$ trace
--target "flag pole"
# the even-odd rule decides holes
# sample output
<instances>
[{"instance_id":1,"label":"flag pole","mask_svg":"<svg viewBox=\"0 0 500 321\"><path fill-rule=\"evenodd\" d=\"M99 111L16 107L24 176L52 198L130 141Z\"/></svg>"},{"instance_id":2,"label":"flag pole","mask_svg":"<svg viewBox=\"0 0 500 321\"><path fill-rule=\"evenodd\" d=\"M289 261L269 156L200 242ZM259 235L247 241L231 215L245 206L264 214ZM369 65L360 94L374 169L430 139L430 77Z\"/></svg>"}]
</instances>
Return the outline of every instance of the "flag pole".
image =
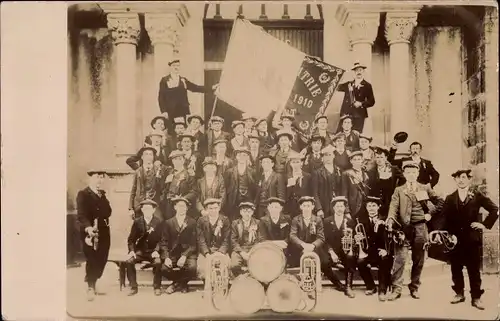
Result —
<instances>
[{"instance_id":1,"label":"flag pole","mask_svg":"<svg viewBox=\"0 0 500 321\"><path fill-rule=\"evenodd\" d=\"M211 113L211 117L210 117L209 121L213 118L214 114L218 99L218 98L215 94L215 97Z\"/></svg>"}]
</instances>

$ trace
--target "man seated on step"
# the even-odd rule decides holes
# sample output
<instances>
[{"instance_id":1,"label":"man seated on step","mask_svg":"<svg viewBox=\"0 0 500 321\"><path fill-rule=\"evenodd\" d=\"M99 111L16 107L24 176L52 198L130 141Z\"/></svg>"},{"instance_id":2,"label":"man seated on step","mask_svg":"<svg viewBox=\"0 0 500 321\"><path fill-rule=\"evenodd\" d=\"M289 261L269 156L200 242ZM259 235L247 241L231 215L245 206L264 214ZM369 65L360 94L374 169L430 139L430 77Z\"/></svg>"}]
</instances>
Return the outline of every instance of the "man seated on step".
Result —
<instances>
[{"instance_id":1,"label":"man seated on step","mask_svg":"<svg viewBox=\"0 0 500 321\"><path fill-rule=\"evenodd\" d=\"M162 262L164 262L164 270L166 277L174 282L166 289L168 295L180 290L183 294L188 291L188 282L192 279L196 277L196 220L186 215L189 205L189 201L183 197L174 197L172 201L175 212L175 216L167 220L163 226L160 247L160 255Z\"/></svg>"},{"instance_id":2,"label":"man seated on step","mask_svg":"<svg viewBox=\"0 0 500 321\"><path fill-rule=\"evenodd\" d=\"M231 244L232 248L231 259L231 270L234 277L236 277L244 272L242 268L247 266L247 262L249 257L249 253L251 249L259 241L258 232L258 226L259 220L253 217L255 210L255 205L250 202L242 202L239 206L241 218L238 219L232 222L231 227Z\"/></svg>"},{"instance_id":3,"label":"man seated on step","mask_svg":"<svg viewBox=\"0 0 500 321\"><path fill-rule=\"evenodd\" d=\"M272 197L266 200L267 206L268 214L261 218L258 224L258 232L259 242L270 241L281 248L284 252L286 257L290 256L288 249L291 224L291 219L289 215L283 214L283 208L285 201L276 197Z\"/></svg>"},{"instance_id":4,"label":"man seated on step","mask_svg":"<svg viewBox=\"0 0 500 321\"><path fill-rule=\"evenodd\" d=\"M221 201L218 199L207 199L204 203L205 208L208 213L208 215L200 217L197 222L196 232L198 249L199 253L197 263L197 270L200 279L205 279L206 273L211 271L206 271L206 261L210 255L217 253L227 255L229 250L230 234L230 222L228 218L220 213L220 209Z\"/></svg>"},{"instance_id":5,"label":"man seated on step","mask_svg":"<svg viewBox=\"0 0 500 321\"><path fill-rule=\"evenodd\" d=\"M138 293L138 286L136 278L136 271L135 264L140 262L147 261L153 264L153 285L155 295L161 295L161 262L159 252L159 244L161 237L161 219L153 215L158 204L149 198L140 203L141 207L142 215L134 220L128 239L129 258L126 262L127 268L127 275L130 285L129 297Z\"/></svg>"}]
</instances>

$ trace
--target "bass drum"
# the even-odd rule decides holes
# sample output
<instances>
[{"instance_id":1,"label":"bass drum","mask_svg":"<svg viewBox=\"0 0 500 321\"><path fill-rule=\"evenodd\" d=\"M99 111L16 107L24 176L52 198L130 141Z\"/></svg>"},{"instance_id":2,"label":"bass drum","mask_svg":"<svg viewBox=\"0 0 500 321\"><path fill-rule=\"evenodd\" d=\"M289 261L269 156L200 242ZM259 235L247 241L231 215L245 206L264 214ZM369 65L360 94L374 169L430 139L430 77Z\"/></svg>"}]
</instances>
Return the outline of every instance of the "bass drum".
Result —
<instances>
[{"instance_id":1,"label":"bass drum","mask_svg":"<svg viewBox=\"0 0 500 321\"><path fill-rule=\"evenodd\" d=\"M247 274L244 274L237 277L232 283L229 293L229 298L231 306L236 312L243 314L251 314L257 312L263 307L265 300L265 291L262 284Z\"/></svg>"},{"instance_id":2,"label":"bass drum","mask_svg":"<svg viewBox=\"0 0 500 321\"><path fill-rule=\"evenodd\" d=\"M248 265L248 269L252 277L261 282L267 284L279 277L284 271L286 264L286 258L281 248L271 242L265 242L257 244L253 247L249 254Z\"/></svg>"},{"instance_id":3,"label":"bass drum","mask_svg":"<svg viewBox=\"0 0 500 321\"><path fill-rule=\"evenodd\" d=\"M271 283L268 285L267 294L268 304L273 311L280 313L285 313L292 312L300 308L303 301L303 292L300 287L299 282L296 277L288 274L283 274Z\"/></svg>"}]
</instances>

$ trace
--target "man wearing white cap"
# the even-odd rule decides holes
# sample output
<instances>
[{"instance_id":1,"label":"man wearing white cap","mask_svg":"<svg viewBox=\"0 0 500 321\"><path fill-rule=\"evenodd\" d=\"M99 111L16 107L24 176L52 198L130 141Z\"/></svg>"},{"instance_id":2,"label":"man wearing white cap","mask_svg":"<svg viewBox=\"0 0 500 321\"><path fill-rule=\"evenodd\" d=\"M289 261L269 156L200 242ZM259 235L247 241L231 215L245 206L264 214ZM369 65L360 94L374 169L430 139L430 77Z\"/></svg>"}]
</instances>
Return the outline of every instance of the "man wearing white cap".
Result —
<instances>
[{"instance_id":1,"label":"man wearing white cap","mask_svg":"<svg viewBox=\"0 0 500 321\"><path fill-rule=\"evenodd\" d=\"M403 274L409 248L411 248L412 254L412 261L411 282L408 287L411 295L415 300L420 298L418 290L421 283L420 278L424 263L426 250L424 246L428 241L428 232L427 223L433 215L441 211L444 200L434 192L429 185L423 185L417 182L417 178L419 173L419 164L412 161L407 161L403 163L403 173L406 179L406 183L396 188L393 194L389 209L388 217L386 221L387 230L391 232L394 221L401 225L405 235L405 241L403 245L395 244L394 263L392 273L392 278L393 290L387 300L393 301L401 297L403 282Z\"/></svg>"},{"instance_id":2,"label":"man wearing white cap","mask_svg":"<svg viewBox=\"0 0 500 321\"><path fill-rule=\"evenodd\" d=\"M244 123L245 128L244 135L248 137L248 136L252 131L254 129L255 121L257 120L256 117L253 116L248 113L246 113L242 115L242 120Z\"/></svg>"},{"instance_id":3,"label":"man wearing white cap","mask_svg":"<svg viewBox=\"0 0 500 321\"><path fill-rule=\"evenodd\" d=\"M340 114L343 115L348 114L353 116L353 128L361 133L363 130L365 120L368 116L367 109L374 106L375 102L372 85L364 79L364 72L367 67L357 61L351 69L354 74L354 80L343 83L338 86L337 90L345 93L341 108Z\"/></svg>"}]
</instances>

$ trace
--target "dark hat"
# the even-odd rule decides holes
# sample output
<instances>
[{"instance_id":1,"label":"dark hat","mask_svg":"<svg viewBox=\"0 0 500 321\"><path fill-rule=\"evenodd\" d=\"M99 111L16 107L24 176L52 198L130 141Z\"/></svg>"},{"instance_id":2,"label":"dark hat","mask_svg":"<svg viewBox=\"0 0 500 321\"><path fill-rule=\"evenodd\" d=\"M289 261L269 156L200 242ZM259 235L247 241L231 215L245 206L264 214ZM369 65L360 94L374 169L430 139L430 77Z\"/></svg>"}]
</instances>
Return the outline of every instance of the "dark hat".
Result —
<instances>
[{"instance_id":1,"label":"dark hat","mask_svg":"<svg viewBox=\"0 0 500 321\"><path fill-rule=\"evenodd\" d=\"M363 157L363 152L359 150L355 150L357 151L354 151L350 153L348 153L349 160L350 159L351 159L356 156L360 156Z\"/></svg>"},{"instance_id":2,"label":"dark hat","mask_svg":"<svg viewBox=\"0 0 500 321\"><path fill-rule=\"evenodd\" d=\"M155 156L157 154L157 150L151 146L143 146L138 152L137 154L141 157L144 152L144 151L149 150L151 150Z\"/></svg>"},{"instance_id":3,"label":"dark hat","mask_svg":"<svg viewBox=\"0 0 500 321\"><path fill-rule=\"evenodd\" d=\"M345 138L343 139L346 140L346 135L342 132L340 132L336 134L332 137L332 141L334 142L341 138Z\"/></svg>"},{"instance_id":4,"label":"dark hat","mask_svg":"<svg viewBox=\"0 0 500 321\"><path fill-rule=\"evenodd\" d=\"M227 144L228 142L228 140L223 138L218 138L220 139L216 139L213 143L213 147L214 146L221 143Z\"/></svg>"},{"instance_id":5,"label":"dark hat","mask_svg":"<svg viewBox=\"0 0 500 321\"><path fill-rule=\"evenodd\" d=\"M451 176L454 178L459 177L461 174L466 173L469 178L472 177L471 172L472 174L472 170L470 169L460 169L451 174Z\"/></svg>"},{"instance_id":6,"label":"dark hat","mask_svg":"<svg viewBox=\"0 0 500 321\"><path fill-rule=\"evenodd\" d=\"M329 153L334 153L335 149L331 144L328 144L328 145L324 147L321 151L322 156L323 155Z\"/></svg>"},{"instance_id":7,"label":"dark hat","mask_svg":"<svg viewBox=\"0 0 500 321\"><path fill-rule=\"evenodd\" d=\"M176 150L172 151L169 155L168 158L171 159L182 156L183 157L184 157L184 153L182 151L178 150Z\"/></svg>"},{"instance_id":8,"label":"dark hat","mask_svg":"<svg viewBox=\"0 0 500 321\"><path fill-rule=\"evenodd\" d=\"M235 148L234 151L235 155L239 153L245 153L249 156L251 156L250 150L246 147L237 147L239 148Z\"/></svg>"},{"instance_id":9,"label":"dark hat","mask_svg":"<svg viewBox=\"0 0 500 321\"><path fill-rule=\"evenodd\" d=\"M275 157L273 156L269 153L263 153L259 158L260 161L267 158L273 161L274 164L275 161Z\"/></svg>"},{"instance_id":10,"label":"dark hat","mask_svg":"<svg viewBox=\"0 0 500 321\"><path fill-rule=\"evenodd\" d=\"M167 64L170 66L175 63L180 63L180 60L179 59L175 59L171 61Z\"/></svg>"},{"instance_id":11,"label":"dark hat","mask_svg":"<svg viewBox=\"0 0 500 321\"><path fill-rule=\"evenodd\" d=\"M335 196L337 197L333 197L331 201L331 205L335 205L336 203L341 201L345 203L347 206L348 201L346 197L344 196Z\"/></svg>"},{"instance_id":12,"label":"dark hat","mask_svg":"<svg viewBox=\"0 0 500 321\"><path fill-rule=\"evenodd\" d=\"M158 130L154 130L150 132L147 136L148 137L156 136L163 137L165 136L165 133L162 131Z\"/></svg>"},{"instance_id":13,"label":"dark hat","mask_svg":"<svg viewBox=\"0 0 500 321\"><path fill-rule=\"evenodd\" d=\"M285 203L286 202L282 199L277 197L269 197L266 201L266 202L268 205L275 202L279 203L283 206Z\"/></svg>"},{"instance_id":14,"label":"dark hat","mask_svg":"<svg viewBox=\"0 0 500 321\"><path fill-rule=\"evenodd\" d=\"M364 138L368 140L370 142L372 142L373 138L369 134L361 133L359 134L359 138Z\"/></svg>"},{"instance_id":15,"label":"dark hat","mask_svg":"<svg viewBox=\"0 0 500 321\"><path fill-rule=\"evenodd\" d=\"M388 148L384 146L375 146L370 148L377 154L379 154L383 153L387 156L389 156L390 152L389 148Z\"/></svg>"},{"instance_id":16,"label":"dark hat","mask_svg":"<svg viewBox=\"0 0 500 321\"><path fill-rule=\"evenodd\" d=\"M235 127L239 125L243 125L244 127L244 122L240 120L236 120L231 123L231 127L234 129Z\"/></svg>"},{"instance_id":17,"label":"dark hat","mask_svg":"<svg viewBox=\"0 0 500 321\"><path fill-rule=\"evenodd\" d=\"M219 199L213 198L209 198L205 200L203 204L205 207L211 204L219 204L219 205L221 204L221 200Z\"/></svg>"},{"instance_id":18,"label":"dark hat","mask_svg":"<svg viewBox=\"0 0 500 321\"><path fill-rule=\"evenodd\" d=\"M295 121L295 116L287 109L281 114L280 119L287 118L293 121L294 119Z\"/></svg>"},{"instance_id":19,"label":"dark hat","mask_svg":"<svg viewBox=\"0 0 500 321\"><path fill-rule=\"evenodd\" d=\"M154 207L156 207L159 205L156 202L150 199L146 199L140 202L140 206L146 205L150 205Z\"/></svg>"},{"instance_id":20,"label":"dark hat","mask_svg":"<svg viewBox=\"0 0 500 321\"><path fill-rule=\"evenodd\" d=\"M354 118L349 114L346 114L342 115L339 119L340 122L342 123L342 121L348 118L352 120Z\"/></svg>"},{"instance_id":21,"label":"dark hat","mask_svg":"<svg viewBox=\"0 0 500 321\"><path fill-rule=\"evenodd\" d=\"M196 141L196 139L194 135L189 131L186 131L184 132L177 137L179 137L179 141L180 141L184 138L186 138L186 137L191 139L192 142Z\"/></svg>"},{"instance_id":22,"label":"dark hat","mask_svg":"<svg viewBox=\"0 0 500 321\"><path fill-rule=\"evenodd\" d=\"M97 169L93 168L95 169L91 169L87 171L87 175L89 176L93 176L95 174L104 175L108 173L105 170L101 170Z\"/></svg>"},{"instance_id":23,"label":"dark hat","mask_svg":"<svg viewBox=\"0 0 500 321\"><path fill-rule=\"evenodd\" d=\"M178 124L182 124L182 125L186 126L186 123L184 117L175 117L173 120L174 125Z\"/></svg>"},{"instance_id":24,"label":"dark hat","mask_svg":"<svg viewBox=\"0 0 500 321\"><path fill-rule=\"evenodd\" d=\"M324 118L327 120L329 119L327 118L326 114L319 114L321 115L317 115L315 118L314 122L317 123L319 119Z\"/></svg>"},{"instance_id":25,"label":"dark hat","mask_svg":"<svg viewBox=\"0 0 500 321\"><path fill-rule=\"evenodd\" d=\"M366 201L366 203L373 202L378 204L379 206L381 203L381 198L373 196L367 196Z\"/></svg>"},{"instance_id":26,"label":"dark hat","mask_svg":"<svg viewBox=\"0 0 500 321\"><path fill-rule=\"evenodd\" d=\"M414 161L410 160L408 161L404 161L402 165L402 167L403 171L406 167L411 167L419 169L420 167L418 163Z\"/></svg>"},{"instance_id":27,"label":"dark hat","mask_svg":"<svg viewBox=\"0 0 500 321\"><path fill-rule=\"evenodd\" d=\"M239 205L240 210L242 208L252 208L250 209L254 210L256 209L255 205L251 202L241 202Z\"/></svg>"},{"instance_id":28,"label":"dark hat","mask_svg":"<svg viewBox=\"0 0 500 321\"><path fill-rule=\"evenodd\" d=\"M205 157L205 158L202 164L202 167L205 167L207 165L214 165L216 166L217 164L215 160L211 157Z\"/></svg>"},{"instance_id":29,"label":"dark hat","mask_svg":"<svg viewBox=\"0 0 500 321\"><path fill-rule=\"evenodd\" d=\"M180 196L175 196L171 198L171 201L173 205L174 205L180 201L184 201L188 206L191 204L189 200L187 198Z\"/></svg>"},{"instance_id":30,"label":"dark hat","mask_svg":"<svg viewBox=\"0 0 500 321\"><path fill-rule=\"evenodd\" d=\"M203 125L204 123L204 119L199 115L195 114L191 114L186 117L188 123L190 123L193 118L195 118L199 119L201 124Z\"/></svg>"},{"instance_id":31,"label":"dark hat","mask_svg":"<svg viewBox=\"0 0 500 321\"><path fill-rule=\"evenodd\" d=\"M325 144L326 140L326 138L320 135L318 134L320 133L314 132L309 141L309 145L310 144L314 141L321 140L323 145Z\"/></svg>"},{"instance_id":32,"label":"dark hat","mask_svg":"<svg viewBox=\"0 0 500 321\"><path fill-rule=\"evenodd\" d=\"M300 205L305 202L309 201L313 203L314 205L315 201L314 197L310 196L303 196L298 200L298 204Z\"/></svg>"},{"instance_id":33,"label":"dark hat","mask_svg":"<svg viewBox=\"0 0 500 321\"><path fill-rule=\"evenodd\" d=\"M247 136L249 139L252 138L258 139L260 138L258 134L257 130L252 130Z\"/></svg>"},{"instance_id":34,"label":"dark hat","mask_svg":"<svg viewBox=\"0 0 500 321\"><path fill-rule=\"evenodd\" d=\"M255 125L256 128L260 123L265 122L267 123L267 119L265 118L259 118L261 119L257 119L254 125Z\"/></svg>"},{"instance_id":35,"label":"dark hat","mask_svg":"<svg viewBox=\"0 0 500 321\"><path fill-rule=\"evenodd\" d=\"M167 118L165 116L161 115L154 117L151 121L151 126L152 128L154 124L158 119L162 119L166 128L167 124Z\"/></svg>"},{"instance_id":36,"label":"dark hat","mask_svg":"<svg viewBox=\"0 0 500 321\"><path fill-rule=\"evenodd\" d=\"M224 118L223 118L219 116L213 116L210 120L210 122L214 122L218 121L219 122L224 123Z\"/></svg>"},{"instance_id":37,"label":"dark hat","mask_svg":"<svg viewBox=\"0 0 500 321\"><path fill-rule=\"evenodd\" d=\"M293 140L293 133L287 130L282 130L284 129L277 131L276 136L276 141L278 141L281 136L286 136L291 140Z\"/></svg>"},{"instance_id":38,"label":"dark hat","mask_svg":"<svg viewBox=\"0 0 500 321\"><path fill-rule=\"evenodd\" d=\"M364 65L359 63L360 62L356 62L352 65L354 66L350 69L352 70L356 70L354 69L361 68L365 69L368 68Z\"/></svg>"}]
</instances>

